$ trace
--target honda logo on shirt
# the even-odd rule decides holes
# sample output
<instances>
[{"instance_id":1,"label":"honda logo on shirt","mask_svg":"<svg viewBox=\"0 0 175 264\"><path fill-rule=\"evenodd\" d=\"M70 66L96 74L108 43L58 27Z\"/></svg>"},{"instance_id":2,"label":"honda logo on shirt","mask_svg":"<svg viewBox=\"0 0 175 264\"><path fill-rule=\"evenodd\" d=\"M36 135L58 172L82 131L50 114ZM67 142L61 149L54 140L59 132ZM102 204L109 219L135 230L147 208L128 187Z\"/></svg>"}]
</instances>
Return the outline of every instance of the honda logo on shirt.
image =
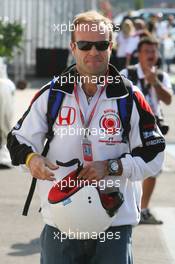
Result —
<instances>
[{"instance_id":1,"label":"honda logo on shirt","mask_svg":"<svg viewBox=\"0 0 175 264\"><path fill-rule=\"evenodd\" d=\"M76 113L75 108L71 107L63 106L65 107L62 107L57 119L56 124L60 126L64 126L71 125L75 122Z\"/></svg>"}]
</instances>

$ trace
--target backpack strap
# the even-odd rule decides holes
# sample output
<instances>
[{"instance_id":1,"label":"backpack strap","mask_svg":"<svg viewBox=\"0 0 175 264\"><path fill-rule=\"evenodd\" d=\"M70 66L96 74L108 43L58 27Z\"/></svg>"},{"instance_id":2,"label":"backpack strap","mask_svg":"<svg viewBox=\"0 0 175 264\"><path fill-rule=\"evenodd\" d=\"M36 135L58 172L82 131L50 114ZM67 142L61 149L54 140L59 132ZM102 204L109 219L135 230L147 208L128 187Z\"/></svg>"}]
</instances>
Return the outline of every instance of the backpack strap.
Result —
<instances>
[{"instance_id":1,"label":"backpack strap","mask_svg":"<svg viewBox=\"0 0 175 264\"><path fill-rule=\"evenodd\" d=\"M140 86L142 92L144 95L145 97L148 93L148 87L145 86L145 82L143 78L141 79L139 79L137 72L137 67L134 65L129 66L127 67L128 73L128 79L132 81L133 84L137 86L138 80L139 80L140 84L141 88Z\"/></svg>"},{"instance_id":2,"label":"backpack strap","mask_svg":"<svg viewBox=\"0 0 175 264\"><path fill-rule=\"evenodd\" d=\"M164 78L163 73L161 70L158 70L157 75L160 82L164 81L163 80L163 76Z\"/></svg>"},{"instance_id":3,"label":"backpack strap","mask_svg":"<svg viewBox=\"0 0 175 264\"><path fill-rule=\"evenodd\" d=\"M127 78L132 81L134 85L137 85L138 80L137 69L135 65L131 65L133 66L129 66L127 67L128 73L128 77Z\"/></svg>"},{"instance_id":4,"label":"backpack strap","mask_svg":"<svg viewBox=\"0 0 175 264\"><path fill-rule=\"evenodd\" d=\"M44 149L42 153L42 156L46 156L49 150L49 146L54 136L53 126L56 119L64 98L65 97L65 93L56 89L54 89L54 87L56 80L52 80L52 82L50 86L49 96L48 98L48 102L47 115L46 113L48 126L48 131L46 135L47 142L46 143Z\"/></svg>"},{"instance_id":5,"label":"backpack strap","mask_svg":"<svg viewBox=\"0 0 175 264\"><path fill-rule=\"evenodd\" d=\"M48 131L46 135L46 140L47 140L42 153L41 155L45 157L46 157L47 154L49 150L49 146L54 136L53 125L55 121L62 104L63 100L65 96L65 93L62 92L57 90L56 88L54 91L54 87L56 80L56 78L54 78L51 83L50 85L50 89L48 99L48 103L47 112L46 116L47 116L48 127ZM32 181L28 194L23 210L22 215L27 216L28 212L35 189L36 185L37 179L33 177Z\"/></svg>"},{"instance_id":6,"label":"backpack strap","mask_svg":"<svg viewBox=\"0 0 175 264\"><path fill-rule=\"evenodd\" d=\"M123 129L122 138L122 142L127 143L129 142L129 133L131 128L130 121L132 111L133 103L133 92L131 83L126 79L127 78L122 77L122 80L124 84L128 91L128 96L123 98L117 99L118 108L119 114L121 121Z\"/></svg>"}]
</instances>

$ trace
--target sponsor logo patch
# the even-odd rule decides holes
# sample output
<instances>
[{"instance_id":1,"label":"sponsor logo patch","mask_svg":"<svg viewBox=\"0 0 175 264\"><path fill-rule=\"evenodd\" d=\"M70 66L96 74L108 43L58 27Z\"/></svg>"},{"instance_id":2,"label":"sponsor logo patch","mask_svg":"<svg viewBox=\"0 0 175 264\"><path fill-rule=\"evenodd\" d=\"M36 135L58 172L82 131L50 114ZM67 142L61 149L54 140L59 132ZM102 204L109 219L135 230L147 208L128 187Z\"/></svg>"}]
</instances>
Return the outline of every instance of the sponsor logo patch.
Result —
<instances>
[{"instance_id":1,"label":"sponsor logo patch","mask_svg":"<svg viewBox=\"0 0 175 264\"><path fill-rule=\"evenodd\" d=\"M146 146L156 145L161 143L165 143L165 140L161 138L159 139L157 139L146 142Z\"/></svg>"},{"instance_id":2,"label":"sponsor logo patch","mask_svg":"<svg viewBox=\"0 0 175 264\"><path fill-rule=\"evenodd\" d=\"M119 117L118 113L117 113L113 110L109 109L104 111L104 114L100 119L99 125L101 129L103 129L105 133L109 135L120 134L121 128L121 121Z\"/></svg>"},{"instance_id":3,"label":"sponsor logo patch","mask_svg":"<svg viewBox=\"0 0 175 264\"><path fill-rule=\"evenodd\" d=\"M72 125L75 121L76 116L76 112L75 108L66 106L63 106L61 109L61 110L57 118L56 123L57 126L67 126Z\"/></svg>"}]
</instances>

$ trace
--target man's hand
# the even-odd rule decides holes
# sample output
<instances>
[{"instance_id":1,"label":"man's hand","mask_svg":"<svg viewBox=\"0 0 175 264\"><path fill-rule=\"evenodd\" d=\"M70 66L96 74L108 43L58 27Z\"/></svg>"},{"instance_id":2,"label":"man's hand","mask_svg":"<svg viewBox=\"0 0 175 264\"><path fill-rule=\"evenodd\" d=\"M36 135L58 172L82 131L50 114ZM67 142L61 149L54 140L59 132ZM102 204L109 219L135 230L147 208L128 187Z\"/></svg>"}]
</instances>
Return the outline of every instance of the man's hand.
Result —
<instances>
[{"instance_id":1,"label":"man's hand","mask_svg":"<svg viewBox=\"0 0 175 264\"><path fill-rule=\"evenodd\" d=\"M151 70L148 68L146 68L145 72L144 70L146 81L154 87L157 94L158 99L162 101L163 102L168 105L170 104L172 100L172 95L170 90L165 87L164 86L162 82L160 82L159 78L158 80L157 69L155 69L155 68Z\"/></svg>"},{"instance_id":2,"label":"man's hand","mask_svg":"<svg viewBox=\"0 0 175 264\"><path fill-rule=\"evenodd\" d=\"M90 181L94 180L98 181L105 177L108 174L107 169L107 161L95 161L87 165L83 168L79 174L78 179L84 180L88 180Z\"/></svg>"},{"instance_id":3,"label":"man's hand","mask_svg":"<svg viewBox=\"0 0 175 264\"><path fill-rule=\"evenodd\" d=\"M45 180L53 181L55 180L54 176L54 172L53 174L52 170L55 170L59 168L59 166L52 163L46 158L38 154L39 155L34 155L29 162L28 166L31 173L33 177L38 179Z\"/></svg>"},{"instance_id":4,"label":"man's hand","mask_svg":"<svg viewBox=\"0 0 175 264\"><path fill-rule=\"evenodd\" d=\"M145 77L148 83L152 85L153 86L159 81L157 77L157 71L154 69L146 68L144 74L145 72Z\"/></svg>"}]
</instances>

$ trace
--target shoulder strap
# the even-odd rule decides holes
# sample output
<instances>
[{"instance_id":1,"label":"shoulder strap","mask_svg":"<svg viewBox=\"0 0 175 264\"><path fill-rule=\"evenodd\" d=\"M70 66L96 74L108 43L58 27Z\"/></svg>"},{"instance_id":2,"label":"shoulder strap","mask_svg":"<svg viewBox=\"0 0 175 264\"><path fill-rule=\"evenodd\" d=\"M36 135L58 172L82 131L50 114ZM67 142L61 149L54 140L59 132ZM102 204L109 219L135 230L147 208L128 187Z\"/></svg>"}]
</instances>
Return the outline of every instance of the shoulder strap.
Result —
<instances>
[{"instance_id":1,"label":"shoulder strap","mask_svg":"<svg viewBox=\"0 0 175 264\"><path fill-rule=\"evenodd\" d=\"M128 96L123 98L117 99L118 108L119 114L121 121L123 129L122 137L122 141L125 143L129 142L129 133L131 128L130 121L132 111L133 103L133 92L131 84L127 79L122 77L122 80L124 84L128 91Z\"/></svg>"},{"instance_id":2,"label":"shoulder strap","mask_svg":"<svg viewBox=\"0 0 175 264\"><path fill-rule=\"evenodd\" d=\"M46 143L44 149L42 153L43 156L46 156L48 152L50 143L54 136L53 125L55 121L63 101L64 97L65 97L65 93L56 89L54 89L55 81L57 80L53 79L51 83L50 88L48 100L48 105L47 112L46 117L47 115L48 131L46 135L47 142Z\"/></svg>"},{"instance_id":3,"label":"shoulder strap","mask_svg":"<svg viewBox=\"0 0 175 264\"><path fill-rule=\"evenodd\" d=\"M157 75L160 82L164 81L163 80L163 72L160 70L158 70L158 75Z\"/></svg>"},{"instance_id":4,"label":"shoulder strap","mask_svg":"<svg viewBox=\"0 0 175 264\"><path fill-rule=\"evenodd\" d=\"M128 79L132 81L134 85L137 85L138 80L137 69L135 66L136 65L127 67L128 73Z\"/></svg>"},{"instance_id":5,"label":"shoulder strap","mask_svg":"<svg viewBox=\"0 0 175 264\"><path fill-rule=\"evenodd\" d=\"M65 95L66 94L62 92L57 90L54 90L54 86L56 81L56 79L53 79L51 83L50 88L49 94L48 101L47 113L48 131L46 135L46 140L47 140L42 153L42 156L46 156L49 150L49 146L54 136L54 133L52 128L61 106ZM37 179L33 177L32 181L28 194L23 210L22 215L27 216L28 212L35 189L36 185Z\"/></svg>"}]
</instances>

